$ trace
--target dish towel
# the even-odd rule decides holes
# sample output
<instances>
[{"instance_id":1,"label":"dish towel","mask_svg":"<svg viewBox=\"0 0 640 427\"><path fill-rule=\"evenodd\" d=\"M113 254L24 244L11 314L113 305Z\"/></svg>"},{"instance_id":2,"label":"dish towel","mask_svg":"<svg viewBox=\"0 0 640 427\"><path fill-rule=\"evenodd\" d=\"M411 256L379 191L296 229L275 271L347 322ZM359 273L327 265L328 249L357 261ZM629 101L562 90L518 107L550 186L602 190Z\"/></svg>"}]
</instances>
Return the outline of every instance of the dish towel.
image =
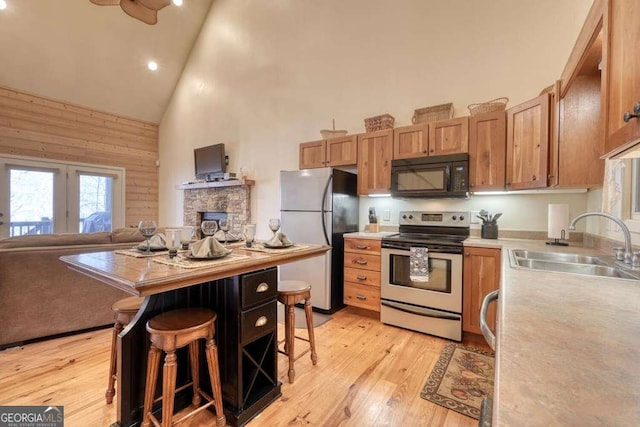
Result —
<instances>
[{"instance_id":1,"label":"dish towel","mask_svg":"<svg viewBox=\"0 0 640 427\"><path fill-rule=\"evenodd\" d=\"M410 247L410 277L411 281L416 282L428 282L429 280L428 252L428 248L418 247Z\"/></svg>"},{"instance_id":2,"label":"dish towel","mask_svg":"<svg viewBox=\"0 0 640 427\"><path fill-rule=\"evenodd\" d=\"M218 240L211 236L205 238L196 242L191 245L191 255L195 258L208 258L212 257L226 254L232 252L223 246Z\"/></svg>"}]
</instances>

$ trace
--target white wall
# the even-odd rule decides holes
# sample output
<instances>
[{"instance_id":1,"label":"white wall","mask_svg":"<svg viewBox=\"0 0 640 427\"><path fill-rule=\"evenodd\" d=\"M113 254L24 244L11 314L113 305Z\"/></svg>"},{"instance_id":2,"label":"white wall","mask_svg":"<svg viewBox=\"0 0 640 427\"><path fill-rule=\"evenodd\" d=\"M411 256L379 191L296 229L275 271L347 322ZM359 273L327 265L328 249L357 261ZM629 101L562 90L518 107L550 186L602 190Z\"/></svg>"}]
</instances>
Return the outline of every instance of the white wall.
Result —
<instances>
[{"instance_id":1,"label":"white wall","mask_svg":"<svg viewBox=\"0 0 640 427\"><path fill-rule=\"evenodd\" d=\"M243 166L256 181L252 196L252 218L258 225L259 237L268 235L266 220L279 214L279 170L298 169L298 143L318 139L320 129L329 128L334 117L337 129L347 129L351 134L364 132L363 118L387 112L396 117L396 126L409 125L413 109L453 101L457 117L469 114L466 105L508 95L511 106L531 98L559 78L592 0L348 0L275 0L269 1L215 0L160 126L160 222L167 225L182 223L182 193L173 186L193 178L193 148L223 142L227 147L232 172ZM505 225L530 229L531 205L546 212L547 199L538 195L502 201ZM585 203L576 199L571 209Z\"/></svg>"}]
</instances>

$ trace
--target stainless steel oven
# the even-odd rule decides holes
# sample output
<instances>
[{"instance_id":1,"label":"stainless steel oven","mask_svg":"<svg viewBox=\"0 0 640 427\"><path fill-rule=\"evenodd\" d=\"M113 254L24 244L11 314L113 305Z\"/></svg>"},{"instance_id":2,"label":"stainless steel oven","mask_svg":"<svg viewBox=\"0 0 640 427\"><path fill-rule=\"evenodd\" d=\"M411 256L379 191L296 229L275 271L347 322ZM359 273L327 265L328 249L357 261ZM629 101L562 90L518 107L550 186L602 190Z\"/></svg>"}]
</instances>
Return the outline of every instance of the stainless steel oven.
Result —
<instances>
[{"instance_id":1,"label":"stainless steel oven","mask_svg":"<svg viewBox=\"0 0 640 427\"><path fill-rule=\"evenodd\" d=\"M462 241L469 236L469 212L400 212L400 234L382 238L381 293L381 322L458 341L462 340ZM429 277L428 281L412 281L410 277L410 247L422 247L428 249L428 263Z\"/></svg>"}]
</instances>

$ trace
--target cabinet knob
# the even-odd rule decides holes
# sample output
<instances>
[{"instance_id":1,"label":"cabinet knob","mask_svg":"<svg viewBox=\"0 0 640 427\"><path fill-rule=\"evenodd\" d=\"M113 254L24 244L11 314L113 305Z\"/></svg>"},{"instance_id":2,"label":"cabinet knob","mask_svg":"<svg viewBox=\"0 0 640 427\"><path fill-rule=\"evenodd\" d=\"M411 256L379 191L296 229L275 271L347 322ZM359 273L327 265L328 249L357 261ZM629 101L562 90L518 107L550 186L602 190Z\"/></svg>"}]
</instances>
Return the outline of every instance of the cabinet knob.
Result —
<instances>
[{"instance_id":1,"label":"cabinet knob","mask_svg":"<svg viewBox=\"0 0 640 427\"><path fill-rule=\"evenodd\" d=\"M362 250L366 250L371 248L367 245L363 245L359 244L355 246L357 247L355 248Z\"/></svg>"},{"instance_id":2,"label":"cabinet knob","mask_svg":"<svg viewBox=\"0 0 640 427\"><path fill-rule=\"evenodd\" d=\"M470 188L472 188L476 185L473 183L471 183L469 184Z\"/></svg>"},{"instance_id":3,"label":"cabinet knob","mask_svg":"<svg viewBox=\"0 0 640 427\"><path fill-rule=\"evenodd\" d=\"M261 316L256 320L255 325L257 327L261 327L267 324L267 317L263 316Z\"/></svg>"},{"instance_id":4,"label":"cabinet knob","mask_svg":"<svg viewBox=\"0 0 640 427\"><path fill-rule=\"evenodd\" d=\"M360 300L364 300L362 301L366 300L366 296L362 295L356 295L356 298Z\"/></svg>"},{"instance_id":5,"label":"cabinet knob","mask_svg":"<svg viewBox=\"0 0 640 427\"><path fill-rule=\"evenodd\" d=\"M261 283L260 283L256 289L256 292L259 293L265 292L269 289L269 285L267 283L263 282Z\"/></svg>"},{"instance_id":6,"label":"cabinet knob","mask_svg":"<svg viewBox=\"0 0 640 427\"><path fill-rule=\"evenodd\" d=\"M464 254L466 257L470 256L470 253L469 252L465 252Z\"/></svg>"},{"instance_id":7,"label":"cabinet knob","mask_svg":"<svg viewBox=\"0 0 640 427\"><path fill-rule=\"evenodd\" d=\"M636 118L640 117L640 102L639 102L634 105L633 112L633 114L629 112L628 111L624 113L623 118L623 119L625 123L629 122L632 118Z\"/></svg>"},{"instance_id":8,"label":"cabinet knob","mask_svg":"<svg viewBox=\"0 0 640 427\"><path fill-rule=\"evenodd\" d=\"M359 260L355 260L352 262L360 265L366 265L367 263L367 261L362 259L357 259Z\"/></svg>"},{"instance_id":9,"label":"cabinet knob","mask_svg":"<svg viewBox=\"0 0 640 427\"><path fill-rule=\"evenodd\" d=\"M359 280L363 281L367 279L367 276L362 275L358 275L355 277Z\"/></svg>"}]
</instances>

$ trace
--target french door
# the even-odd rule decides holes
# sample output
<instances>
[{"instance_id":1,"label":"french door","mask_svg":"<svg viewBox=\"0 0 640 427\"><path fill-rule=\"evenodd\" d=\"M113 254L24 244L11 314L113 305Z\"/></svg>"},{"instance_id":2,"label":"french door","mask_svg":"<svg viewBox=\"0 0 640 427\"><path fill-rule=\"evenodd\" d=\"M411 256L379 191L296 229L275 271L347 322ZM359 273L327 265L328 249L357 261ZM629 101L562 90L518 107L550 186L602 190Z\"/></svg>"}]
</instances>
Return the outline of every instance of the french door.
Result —
<instances>
[{"instance_id":1,"label":"french door","mask_svg":"<svg viewBox=\"0 0 640 427\"><path fill-rule=\"evenodd\" d=\"M115 228L122 227L124 223L124 169L119 168L9 156L2 155L0 159L0 237L4 237L34 234L110 231Z\"/></svg>"}]
</instances>

